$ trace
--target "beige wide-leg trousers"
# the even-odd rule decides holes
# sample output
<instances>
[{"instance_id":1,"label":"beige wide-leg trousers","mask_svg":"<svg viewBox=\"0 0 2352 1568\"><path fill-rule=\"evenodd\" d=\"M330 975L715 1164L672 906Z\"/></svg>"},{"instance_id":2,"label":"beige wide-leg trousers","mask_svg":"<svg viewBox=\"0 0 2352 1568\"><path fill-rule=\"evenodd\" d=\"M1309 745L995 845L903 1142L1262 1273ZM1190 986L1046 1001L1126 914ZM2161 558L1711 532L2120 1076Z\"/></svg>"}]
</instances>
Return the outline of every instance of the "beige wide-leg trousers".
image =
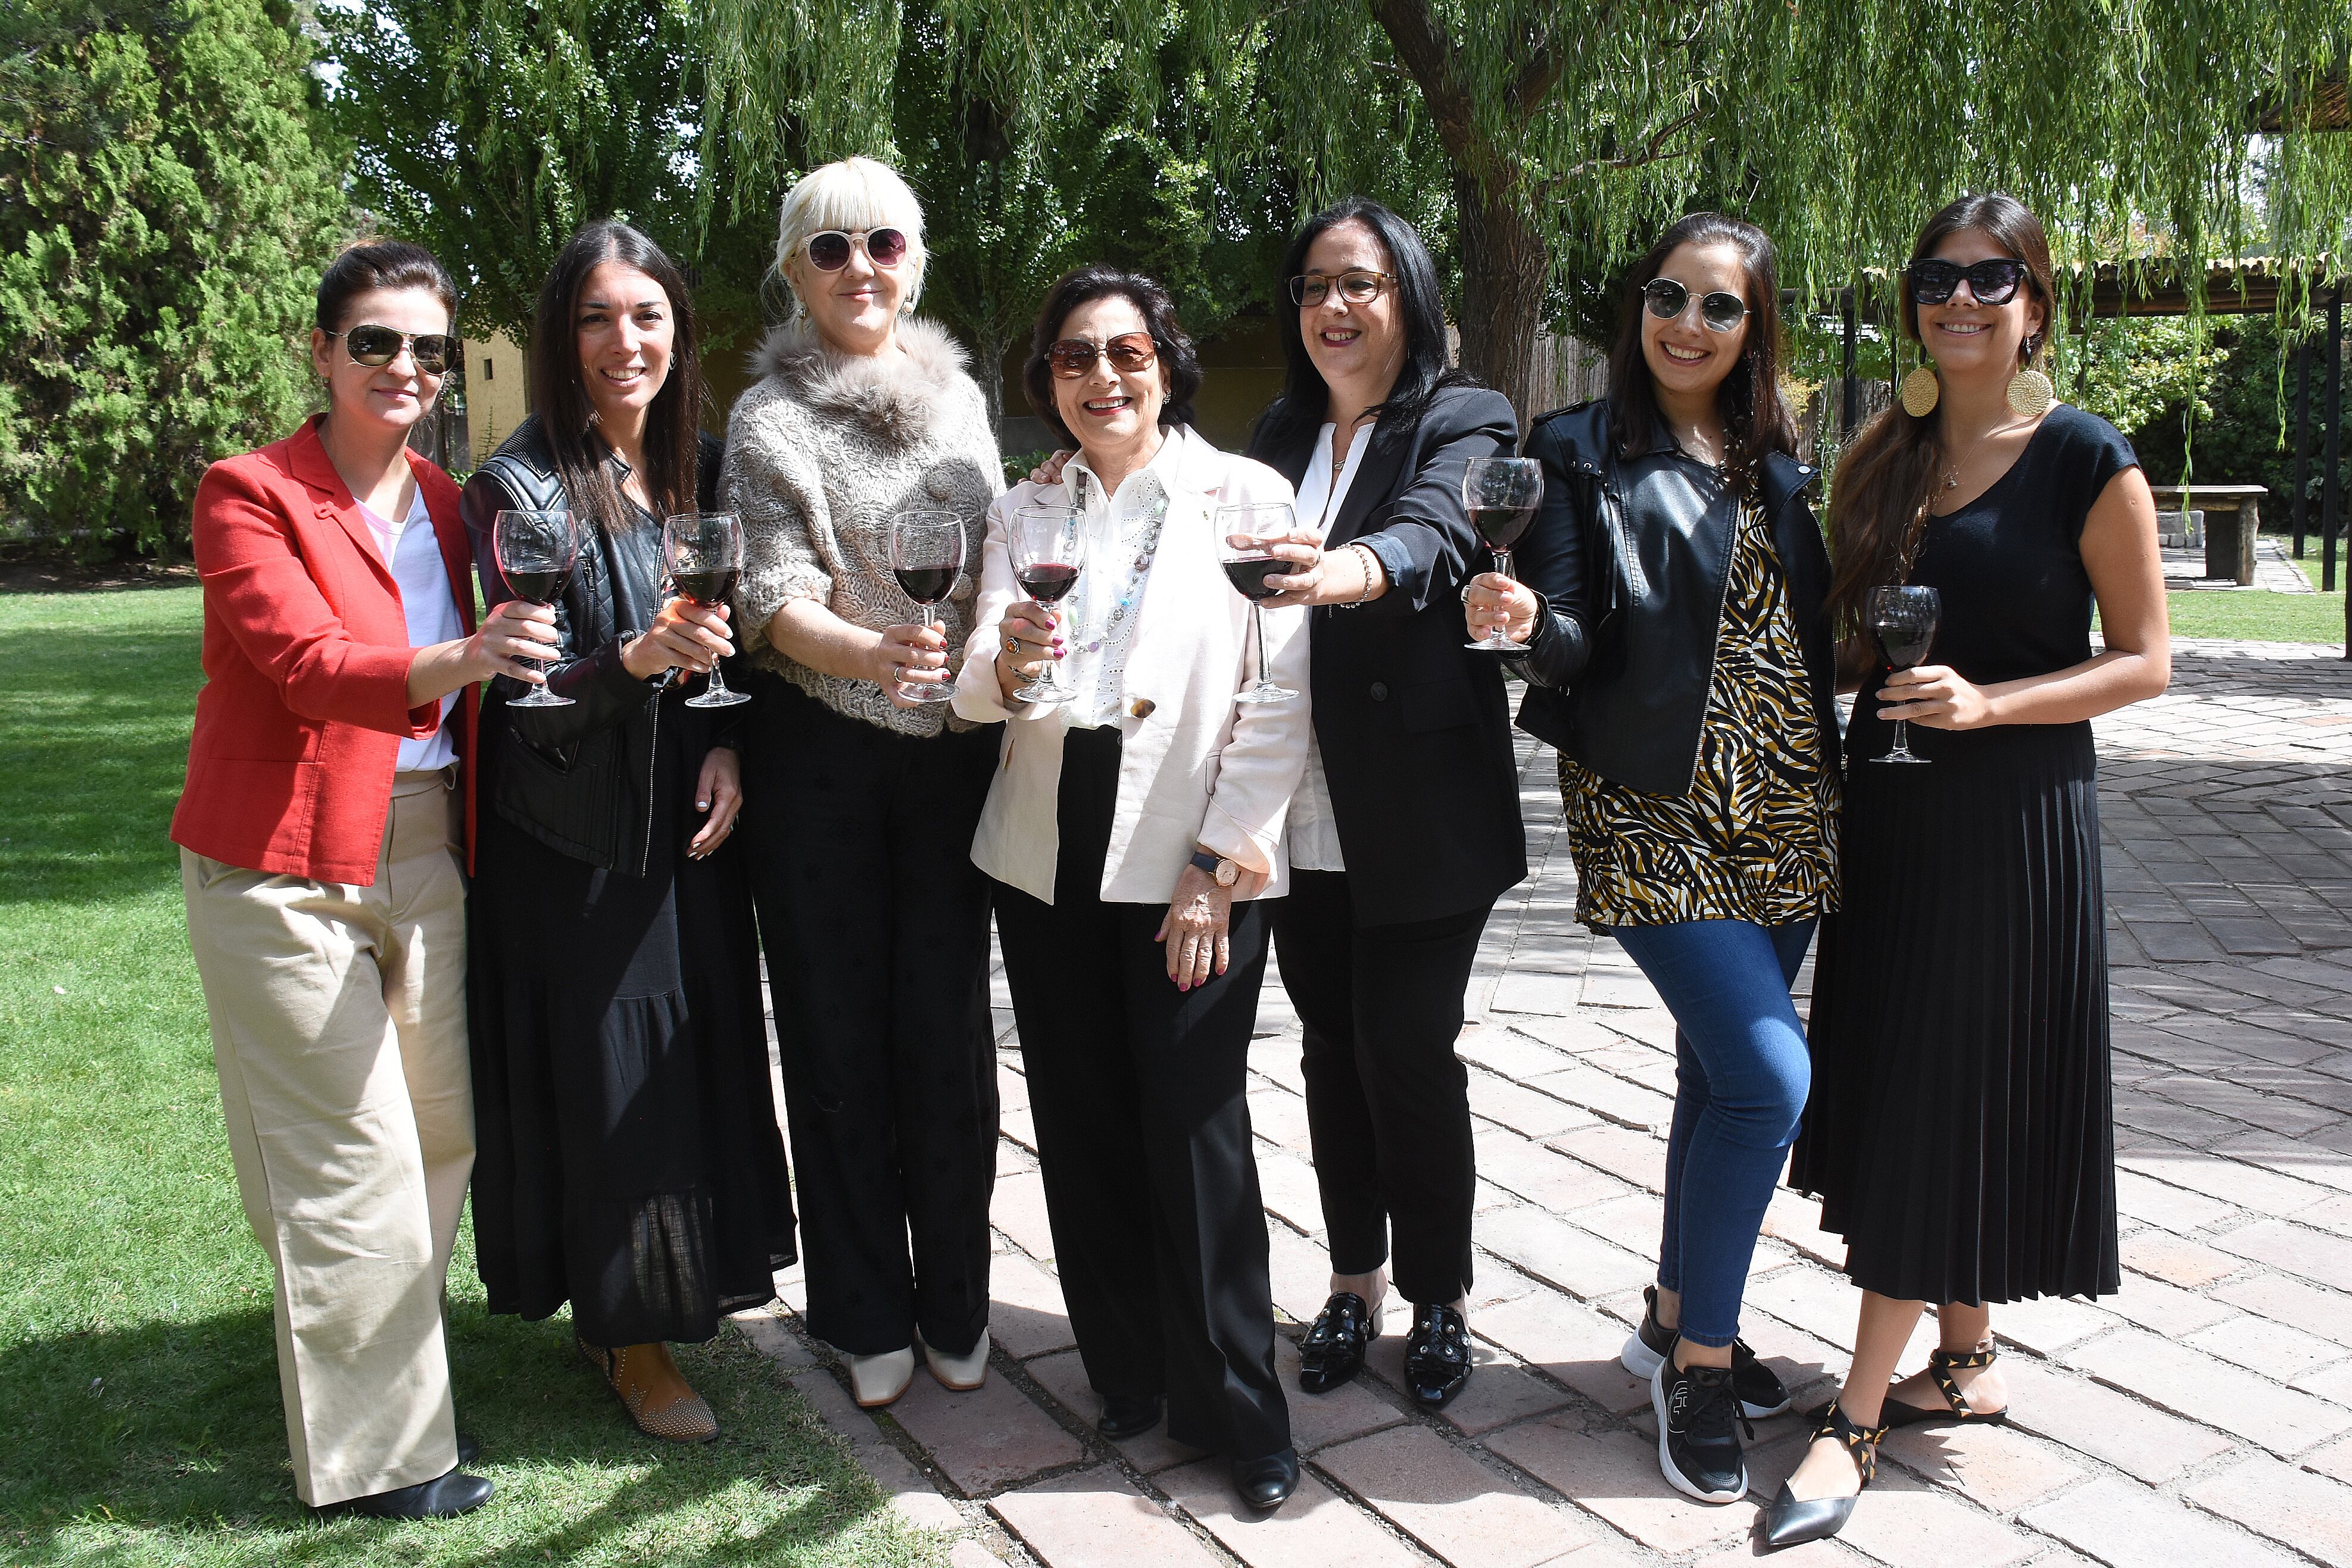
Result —
<instances>
[{"instance_id":1,"label":"beige wide-leg trousers","mask_svg":"<svg viewBox=\"0 0 2352 1568\"><path fill-rule=\"evenodd\" d=\"M332 884L241 869L182 850L190 942L205 994L229 1141L245 1213L273 1263L278 1366L298 1495L316 1507L433 1479L457 1464L443 1307L444 1283L475 1152L466 1012L465 888L458 859L462 801L442 772L398 775L373 886Z\"/></svg>"}]
</instances>

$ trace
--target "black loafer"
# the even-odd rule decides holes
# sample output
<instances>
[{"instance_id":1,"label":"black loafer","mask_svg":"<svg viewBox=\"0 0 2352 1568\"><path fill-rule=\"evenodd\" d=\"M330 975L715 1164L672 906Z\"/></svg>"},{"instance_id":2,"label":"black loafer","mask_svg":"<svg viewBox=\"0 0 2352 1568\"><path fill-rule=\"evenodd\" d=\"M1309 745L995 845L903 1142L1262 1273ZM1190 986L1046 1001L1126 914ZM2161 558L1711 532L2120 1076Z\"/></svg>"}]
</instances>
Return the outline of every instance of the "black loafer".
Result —
<instances>
[{"instance_id":1,"label":"black loafer","mask_svg":"<svg viewBox=\"0 0 2352 1568\"><path fill-rule=\"evenodd\" d=\"M1294 1494L1299 1483L1300 1470L1296 1448L1286 1448L1256 1459L1234 1461L1232 1469L1235 1489L1244 1504L1265 1511L1277 1508Z\"/></svg>"},{"instance_id":2,"label":"black loafer","mask_svg":"<svg viewBox=\"0 0 2352 1568\"><path fill-rule=\"evenodd\" d=\"M1460 1392L1471 1373L1472 1364L1465 1315L1448 1305L1416 1305L1402 1359L1406 1392L1418 1405L1430 1409L1441 1408Z\"/></svg>"},{"instance_id":3,"label":"black loafer","mask_svg":"<svg viewBox=\"0 0 2352 1568\"><path fill-rule=\"evenodd\" d=\"M1369 1344L1378 1337L1378 1331L1366 1301L1355 1292L1343 1291L1332 1293L1300 1344L1299 1386L1305 1393L1321 1395L1347 1384L1362 1369Z\"/></svg>"},{"instance_id":4,"label":"black loafer","mask_svg":"<svg viewBox=\"0 0 2352 1568\"><path fill-rule=\"evenodd\" d=\"M456 1448L458 1464L461 1468L471 1464L478 1458L480 1454L480 1445L476 1437L459 1431L456 1436Z\"/></svg>"},{"instance_id":5,"label":"black loafer","mask_svg":"<svg viewBox=\"0 0 2352 1568\"><path fill-rule=\"evenodd\" d=\"M1108 1440L1118 1442L1140 1436L1153 1429L1160 1419L1162 1402L1159 1396L1106 1396L1097 1429Z\"/></svg>"},{"instance_id":6,"label":"black loafer","mask_svg":"<svg viewBox=\"0 0 2352 1568\"><path fill-rule=\"evenodd\" d=\"M470 1511L488 1501L494 1490L493 1482L454 1469L432 1480L351 1500L346 1506L352 1511L385 1519L408 1520L449 1518Z\"/></svg>"}]
</instances>

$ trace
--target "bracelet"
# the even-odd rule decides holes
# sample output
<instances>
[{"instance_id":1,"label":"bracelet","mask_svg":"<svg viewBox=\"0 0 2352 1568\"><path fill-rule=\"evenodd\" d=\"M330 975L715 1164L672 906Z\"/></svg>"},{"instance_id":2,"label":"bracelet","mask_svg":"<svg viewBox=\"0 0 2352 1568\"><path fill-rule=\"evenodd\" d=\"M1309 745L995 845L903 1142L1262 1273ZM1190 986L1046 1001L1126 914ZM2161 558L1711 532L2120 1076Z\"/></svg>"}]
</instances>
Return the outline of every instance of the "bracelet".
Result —
<instances>
[{"instance_id":1,"label":"bracelet","mask_svg":"<svg viewBox=\"0 0 2352 1568\"><path fill-rule=\"evenodd\" d=\"M1359 542L1351 542L1346 549L1359 553L1362 565L1363 585L1357 599L1339 606L1339 608L1358 608L1370 601L1373 585L1383 570L1377 556L1368 546Z\"/></svg>"}]
</instances>

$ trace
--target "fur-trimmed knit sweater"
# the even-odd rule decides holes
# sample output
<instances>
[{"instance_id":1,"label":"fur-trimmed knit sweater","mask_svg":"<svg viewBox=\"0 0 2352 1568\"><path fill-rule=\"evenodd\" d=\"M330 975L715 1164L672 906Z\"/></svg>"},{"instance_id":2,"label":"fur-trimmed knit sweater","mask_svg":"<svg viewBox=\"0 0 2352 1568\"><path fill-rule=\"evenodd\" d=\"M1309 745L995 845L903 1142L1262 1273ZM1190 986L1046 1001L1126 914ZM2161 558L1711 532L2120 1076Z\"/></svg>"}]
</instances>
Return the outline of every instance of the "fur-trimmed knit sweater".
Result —
<instances>
[{"instance_id":1,"label":"fur-trimmed knit sweater","mask_svg":"<svg viewBox=\"0 0 2352 1568\"><path fill-rule=\"evenodd\" d=\"M789 600L807 598L845 620L871 630L918 622L922 612L901 592L889 567L890 519L904 510L950 510L966 521L966 571L934 613L943 624L953 671L971 630L971 610L988 507L1003 487L1001 463L982 392L968 372L966 353L939 325L908 317L897 328L902 355L887 360L839 355L826 349L805 321L772 329L752 358L759 379L730 413L719 504L741 516L746 560L733 605L742 645L756 664L777 672L838 713L918 737L971 727L940 704L896 709L875 684L823 674L793 660L767 640L766 624Z\"/></svg>"}]
</instances>

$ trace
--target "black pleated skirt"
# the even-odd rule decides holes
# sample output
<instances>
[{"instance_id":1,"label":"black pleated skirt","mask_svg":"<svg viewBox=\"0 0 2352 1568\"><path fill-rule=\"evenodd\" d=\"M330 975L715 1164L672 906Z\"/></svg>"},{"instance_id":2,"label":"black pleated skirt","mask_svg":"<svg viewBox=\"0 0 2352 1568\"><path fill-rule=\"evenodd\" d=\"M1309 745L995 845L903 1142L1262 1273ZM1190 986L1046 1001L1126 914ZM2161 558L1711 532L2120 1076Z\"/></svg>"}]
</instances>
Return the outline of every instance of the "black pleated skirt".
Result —
<instances>
[{"instance_id":1,"label":"black pleated skirt","mask_svg":"<svg viewBox=\"0 0 2352 1568\"><path fill-rule=\"evenodd\" d=\"M2119 1289L2108 1004L2095 751L2086 724L1910 735L1928 766L1887 766L1866 760L1885 749L1883 726L1858 727L1842 821L1843 907L1822 924L1811 1028L1814 1085L1792 1162L1791 1185L1822 1197L1823 1228L1845 1236L1853 1282L1891 1298L1976 1305L2053 1294L2109 1294Z\"/></svg>"},{"instance_id":2,"label":"black pleated skirt","mask_svg":"<svg viewBox=\"0 0 2352 1568\"><path fill-rule=\"evenodd\" d=\"M644 876L596 868L551 849L498 815L483 789L471 905L468 991L478 1145L473 1195L478 1266L492 1312L544 1319L569 1301L577 1333L600 1346L711 1339L722 1316L773 1299L772 1271L795 1260L795 1227L783 1144L774 1113L751 903L740 849L730 844L701 862L684 852L701 819L689 803L699 766L673 712L664 711L654 769L653 844Z\"/></svg>"}]
</instances>

